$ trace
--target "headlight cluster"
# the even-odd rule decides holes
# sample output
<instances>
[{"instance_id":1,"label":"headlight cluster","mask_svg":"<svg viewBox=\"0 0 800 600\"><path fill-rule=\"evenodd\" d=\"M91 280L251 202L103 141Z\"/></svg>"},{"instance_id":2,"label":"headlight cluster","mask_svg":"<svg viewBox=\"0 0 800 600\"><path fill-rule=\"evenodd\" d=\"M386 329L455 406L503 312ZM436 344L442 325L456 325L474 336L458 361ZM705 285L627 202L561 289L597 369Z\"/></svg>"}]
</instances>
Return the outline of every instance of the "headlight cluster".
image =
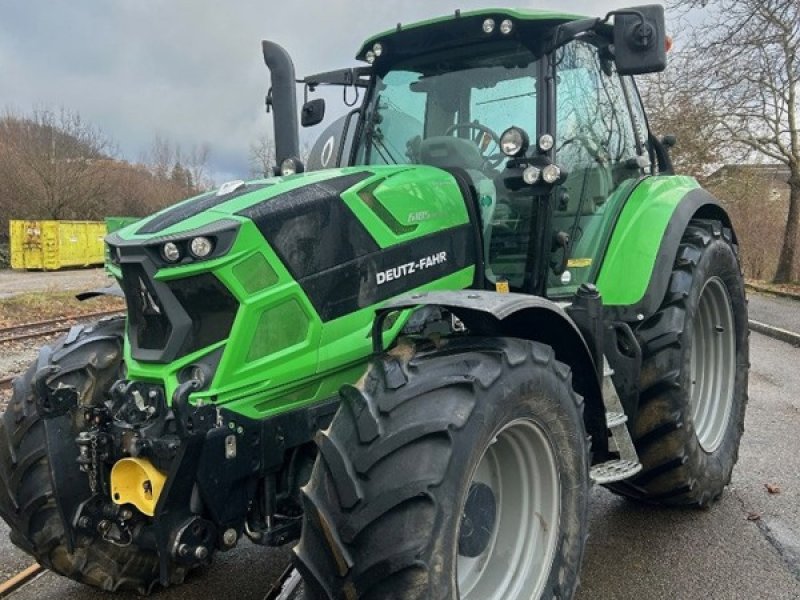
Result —
<instances>
[{"instance_id":1,"label":"headlight cluster","mask_svg":"<svg viewBox=\"0 0 800 600\"><path fill-rule=\"evenodd\" d=\"M555 148L555 138L550 134L546 133L541 135L536 142L538 152L530 156L526 155L529 145L529 138L526 132L518 127L512 126L503 132L499 140L500 149L510 159L507 164L508 174L505 179L506 185L513 190L521 189L523 185L534 186L540 182L551 186L560 182L566 177L566 173L556 164L552 162L552 157L547 155Z\"/></svg>"},{"instance_id":2,"label":"headlight cluster","mask_svg":"<svg viewBox=\"0 0 800 600\"><path fill-rule=\"evenodd\" d=\"M514 30L514 22L510 19L505 19L501 21L499 29L503 35L508 35ZM490 34L494 32L496 28L496 22L493 18L488 18L483 21L482 27L483 33Z\"/></svg>"},{"instance_id":3,"label":"headlight cluster","mask_svg":"<svg viewBox=\"0 0 800 600\"><path fill-rule=\"evenodd\" d=\"M373 44L373 48L365 53L365 59L369 64L373 64L377 58L379 58L384 54L385 50L384 46L381 42L377 42Z\"/></svg>"},{"instance_id":4,"label":"headlight cluster","mask_svg":"<svg viewBox=\"0 0 800 600\"><path fill-rule=\"evenodd\" d=\"M179 262L188 256L195 259L204 259L210 256L213 252L216 244L212 238L204 236L197 236L184 241L170 241L166 242L160 246L160 254L163 260L170 264L174 264Z\"/></svg>"}]
</instances>

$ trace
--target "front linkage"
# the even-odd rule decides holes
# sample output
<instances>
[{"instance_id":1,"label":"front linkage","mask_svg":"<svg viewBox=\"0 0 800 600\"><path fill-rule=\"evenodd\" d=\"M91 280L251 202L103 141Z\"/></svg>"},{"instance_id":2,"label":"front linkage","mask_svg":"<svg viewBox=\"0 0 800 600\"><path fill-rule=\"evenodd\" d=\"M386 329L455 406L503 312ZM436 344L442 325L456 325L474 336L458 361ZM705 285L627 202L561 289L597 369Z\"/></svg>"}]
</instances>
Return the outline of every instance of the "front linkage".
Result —
<instances>
[{"instance_id":1,"label":"front linkage","mask_svg":"<svg viewBox=\"0 0 800 600\"><path fill-rule=\"evenodd\" d=\"M258 422L214 405L191 405L187 399L196 386L194 379L179 386L168 407L162 386L119 379L110 388L110 392L93 401L78 385L63 382L64 367L51 364L39 370L33 378L38 413L44 422L50 461L50 474L62 514L69 553L74 551L79 536L98 537L113 545L153 552L158 558L160 583L169 585L175 565L187 569L209 563L215 550L230 550L244 533L257 544L276 546L298 539L300 532L299 486L306 480L315 456L306 449L316 432L330 424L338 404L336 399Z\"/></svg>"}]
</instances>

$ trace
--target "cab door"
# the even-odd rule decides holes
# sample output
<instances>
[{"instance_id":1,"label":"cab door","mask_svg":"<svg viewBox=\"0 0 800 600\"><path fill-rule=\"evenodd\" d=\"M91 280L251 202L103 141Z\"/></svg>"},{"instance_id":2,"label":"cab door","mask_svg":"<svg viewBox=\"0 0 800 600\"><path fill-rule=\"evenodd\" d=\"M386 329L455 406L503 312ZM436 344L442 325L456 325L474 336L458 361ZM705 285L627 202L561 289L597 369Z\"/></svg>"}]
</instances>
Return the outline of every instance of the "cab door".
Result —
<instances>
[{"instance_id":1,"label":"cab door","mask_svg":"<svg viewBox=\"0 0 800 600\"><path fill-rule=\"evenodd\" d=\"M554 297L572 295L581 283L593 281L617 214L638 181L649 172L649 161L641 126L636 127L631 112L635 88L626 85L617 73L612 60L603 57L597 47L584 41L574 41L557 50L554 62L556 87L556 162L568 172L568 178L554 191L553 222L554 235L563 232L569 235L570 243L565 257L563 248L556 248L551 259L552 267L548 282L548 296Z\"/></svg>"}]
</instances>

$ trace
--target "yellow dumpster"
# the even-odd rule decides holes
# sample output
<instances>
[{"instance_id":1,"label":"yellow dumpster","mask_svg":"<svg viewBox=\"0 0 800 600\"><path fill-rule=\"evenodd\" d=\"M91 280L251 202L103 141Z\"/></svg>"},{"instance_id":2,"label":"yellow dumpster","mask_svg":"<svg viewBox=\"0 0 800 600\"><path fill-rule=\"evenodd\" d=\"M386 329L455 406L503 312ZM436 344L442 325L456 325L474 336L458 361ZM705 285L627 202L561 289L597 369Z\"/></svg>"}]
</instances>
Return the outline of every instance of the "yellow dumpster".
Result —
<instances>
[{"instance_id":1,"label":"yellow dumpster","mask_svg":"<svg viewBox=\"0 0 800 600\"><path fill-rule=\"evenodd\" d=\"M104 237L106 233L106 226L104 222L86 221L22 220L9 221L11 265L13 269L56 270L71 267L82 267L94 265L102 265L104 261Z\"/></svg>"}]
</instances>

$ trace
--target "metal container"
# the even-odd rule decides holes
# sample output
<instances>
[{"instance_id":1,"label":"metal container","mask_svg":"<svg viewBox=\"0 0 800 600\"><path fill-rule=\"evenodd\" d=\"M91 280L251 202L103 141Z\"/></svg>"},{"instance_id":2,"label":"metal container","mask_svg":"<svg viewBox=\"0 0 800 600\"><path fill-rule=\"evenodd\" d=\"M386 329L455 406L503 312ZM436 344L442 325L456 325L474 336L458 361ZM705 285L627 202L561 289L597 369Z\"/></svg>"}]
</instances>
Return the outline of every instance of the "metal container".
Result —
<instances>
[{"instance_id":1,"label":"metal container","mask_svg":"<svg viewBox=\"0 0 800 600\"><path fill-rule=\"evenodd\" d=\"M105 222L86 221L21 220L9 221L11 265L13 269L56 270L72 267L83 267L104 264L104 238L106 234L106 226Z\"/></svg>"}]
</instances>

